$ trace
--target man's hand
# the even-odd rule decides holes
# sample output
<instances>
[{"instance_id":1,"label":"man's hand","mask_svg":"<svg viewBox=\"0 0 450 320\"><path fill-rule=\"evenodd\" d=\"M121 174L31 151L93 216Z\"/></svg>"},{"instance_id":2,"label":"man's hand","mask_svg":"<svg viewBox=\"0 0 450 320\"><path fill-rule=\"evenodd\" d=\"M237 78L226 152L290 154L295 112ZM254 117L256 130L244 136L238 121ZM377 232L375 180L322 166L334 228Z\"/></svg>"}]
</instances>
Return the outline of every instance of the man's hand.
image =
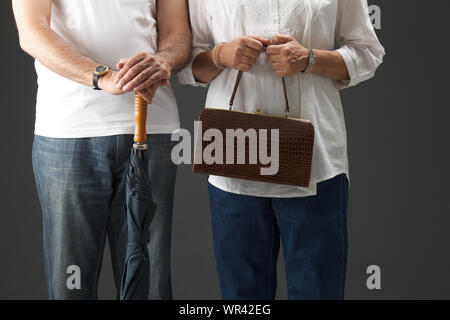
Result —
<instances>
[{"instance_id":1,"label":"man's hand","mask_svg":"<svg viewBox=\"0 0 450 320\"><path fill-rule=\"evenodd\" d=\"M253 36L244 36L233 40L224 44L218 48L219 52L217 55L217 62L222 66L235 69L242 71L249 71L256 62L261 53L264 52L264 44L269 45L271 41L261 37Z\"/></svg>"},{"instance_id":2,"label":"man's hand","mask_svg":"<svg viewBox=\"0 0 450 320\"><path fill-rule=\"evenodd\" d=\"M308 49L299 43L292 37L288 35L276 35L272 40L271 45L267 48L266 52L271 62L271 66L277 76L282 77L289 77L306 69L308 65L309 55L309 49Z\"/></svg>"},{"instance_id":3,"label":"man's hand","mask_svg":"<svg viewBox=\"0 0 450 320\"><path fill-rule=\"evenodd\" d=\"M117 71L113 71L111 70L105 75L99 78L99 88L112 95L121 95L125 93L122 89L118 89L115 81L114 81L118 73ZM135 90L135 92L139 94L148 103L152 103L152 100L158 87L162 85L168 85L168 82L163 82L158 85L154 85L140 90Z\"/></svg>"},{"instance_id":4,"label":"man's hand","mask_svg":"<svg viewBox=\"0 0 450 320\"><path fill-rule=\"evenodd\" d=\"M121 59L117 65L120 70L116 76L115 81L117 88L120 89L124 92L135 91L140 91L158 84L161 82L166 83L170 80L171 74L171 68L169 62L164 58L156 54L152 54L144 52L141 52L132 57Z\"/></svg>"},{"instance_id":5,"label":"man's hand","mask_svg":"<svg viewBox=\"0 0 450 320\"><path fill-rule=\"evenodd\" d=\"M110 70L108 73L103 76L99 77L98 84L99 88L112 95L120 95L125 93L122 90L118 89L114 80L118 72L116 71Z\"/></svg>"},{"instance_id":6,"label":"man's hand","mask_svg":"<svg viewBox=\"0 0 450 320\"><path fill-rule=\"evenodd\" d=\"M165 86L169 85L169 81L167 80L161 80L157 83L151 85L147 87L142 87L144 86L141 82L136 88L132 89L133 90L143 98L147 103L151 104L152 102L153 97L154 97L157 90L160 86ZM119 89L117 86L117 80L120 73L131 58L123 58L118 62L116 66L119 71L115 76L114 82L115 88L123 93L124 91L123 89Z\"/></svg>"},{"instance_id":7,"label":"man's hand","mask_svg":"<svg viewBox=\"0 0 450 320\"><path fill-rule=\"evenodd\" d=\"M163 81L162 81L158 84L153 85L149 87L139 90L135 90L135 92L141 96L148 104L151 104L156 92L160 86L166 86L170 83L166 80L165 80Z\"/></svg>"},{"instance_id":8,"label":"man's hand","mask_svg":"<svg viewBox=\"0 0 450 320\"><path fill-rule=\"evenodd\" d=\"M158 1L157 11L158 31L158 52L155 54L141 52L133 57L120 60L116 68L120 70L116 78L116 83L119 89L125 92L133 90L144 98L150 104L157 89L161 86L168 85L171 76L183 68L189 60L191 52L191 47L192 37L189 22L188 5L186 0L165 0L163 1Z\"/></svg>"}]
</instances>

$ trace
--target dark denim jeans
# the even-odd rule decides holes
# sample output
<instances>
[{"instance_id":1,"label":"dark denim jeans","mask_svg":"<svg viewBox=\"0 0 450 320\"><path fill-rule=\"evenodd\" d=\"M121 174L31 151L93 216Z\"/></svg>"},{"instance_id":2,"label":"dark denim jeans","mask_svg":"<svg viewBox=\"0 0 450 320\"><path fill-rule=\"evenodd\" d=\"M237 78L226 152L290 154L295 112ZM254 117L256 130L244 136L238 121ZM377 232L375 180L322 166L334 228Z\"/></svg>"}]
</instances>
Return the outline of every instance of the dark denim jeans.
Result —
<instances>
[{"instance_id":1,"label":"dark denim jeans","mask_svg":"<svg viewBox=\"0 0 450 320\"><path fill-rule=\"evenodd\" d=\"M119 288L126 247L126 222L123 208L125 199L125 182L133 140L133 135L114 136L79 139L58 139L35 136L33 147L33 168L43 216L43 236L45 272L50 299L97 299L97 283L98 283L106 237L109 241L116 287ZM149 250L151 260L150 299L172 299L170 267L171 229L174 190L176 174L176 167L172 162L170 156L173 145L170 135L149 135L149 169L153 190L153 199L157 206L156 214L151 226ZM80 267L81 279L81 289L69 289L67 285L69 265Z\"/></svg>"},{"instance_id":2,"label":"dark denim jeans","mask_svg":"<svg viewBox=\"0 0 450 320\"><path fill-rule=\"evenodd\" d=\"M270 300L275 298L277 282L276 268L280 245L280 237L282 241L287 281L288 298L296 300L309 300L326 299L339 300L344 298L344 291L347 256L347 223L348 181L344 174L318 184L316 196L301 198L291 198L285 199L256 197L227 193L209 184L210 202L216 261L223 299L265 299Z\"/></svg>"}]
</instances>

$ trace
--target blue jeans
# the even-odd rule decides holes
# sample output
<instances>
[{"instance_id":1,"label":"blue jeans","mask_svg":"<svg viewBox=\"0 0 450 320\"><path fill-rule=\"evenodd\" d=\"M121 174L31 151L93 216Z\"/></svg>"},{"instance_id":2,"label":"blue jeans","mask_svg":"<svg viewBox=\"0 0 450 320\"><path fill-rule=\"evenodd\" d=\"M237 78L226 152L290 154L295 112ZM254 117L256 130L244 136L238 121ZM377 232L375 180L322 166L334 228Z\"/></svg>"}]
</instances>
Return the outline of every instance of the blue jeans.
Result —
<instances>
[{"instance_id":1,"label":"blue jeans","mask_svg":"<svg viewBox=\"0 0 450 320\"><path fill-rule=\"evenodd\" d=\"M320 299L339 300L344 298L344 291L347 255L347 220L348 182L345 174L318 184L316 196L301 198L290 198L286 199L257 197L241 195L225 192L209 184L209 190L216 263L223 299L241 299L270 300L275 298L277 282L276 268L281 238L285 262L285 268L287 280L288 298L296 300L315 300Z\"/></svg>"},{"instance_id":2,"label":"blue jeans","mask_svg":"<svg viewBox=\"0 0 450 320\"><path fill-rule=\"evenodd\" d=\"M43 236L45 275L50 299L97 299L97 287L106 238L109 242L116 288L120 288L120 281L125 255L127 234L126 227L126 217L123 209L125 201L125 185L133 139L132 135L113 136L78 139L58 139L35 136L33 147L33 166L43 219ZM170 155L174 144L171 140L171 135L149 135L149 173L152 182L153 196L157 209L150 231L149 255L151 260L150 293L149 299L172 299L170 264L171 230L173 201L176 172L176 166L172 163ZM69 266L79 267L80 286L68 286L66 282L73 282L74 268Z\"/></svg>"}]
</instances>

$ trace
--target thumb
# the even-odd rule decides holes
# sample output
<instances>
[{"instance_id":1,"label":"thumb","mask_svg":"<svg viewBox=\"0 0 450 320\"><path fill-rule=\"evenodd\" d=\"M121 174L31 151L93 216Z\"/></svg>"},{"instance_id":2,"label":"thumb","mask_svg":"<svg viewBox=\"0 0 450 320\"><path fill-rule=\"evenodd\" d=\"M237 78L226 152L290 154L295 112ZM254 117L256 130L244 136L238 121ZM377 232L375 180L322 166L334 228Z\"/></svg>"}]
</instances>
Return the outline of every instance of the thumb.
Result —
<instances>
[{"instance_id":1,"label":"thumb","mask_svg":"<svg viewBox=\"0 0 450 320\"><path fill-rule=\"evenodd\" d=\"M288 35L286 35L278 34L274 36L271 42L271 44L276 44L274 45L280 44L284 44L292 41L295 39L292 36Z\"/></svg>"},{"instance_id":2,"label":"thumb","mask_svg":"<svg viewBox=\"0 0 450 320\"><path fill-rule=\"evenodd\" d=\"M261 43L269 45L270 44L270 40L259 36L249 36L252 38L256 40L261 42Z\"/></svg>"},{"instance_id":3,"label":"thumb","mask_svg":"<svg viewBox=\"0 0 450 320\"><path fill-rule=\"evenodd\" d=\"M258 36L251 36L249 37L260 42L265 46L269 46L271 43L272 42L268 39Z\"/></svg>"}]
</instances>

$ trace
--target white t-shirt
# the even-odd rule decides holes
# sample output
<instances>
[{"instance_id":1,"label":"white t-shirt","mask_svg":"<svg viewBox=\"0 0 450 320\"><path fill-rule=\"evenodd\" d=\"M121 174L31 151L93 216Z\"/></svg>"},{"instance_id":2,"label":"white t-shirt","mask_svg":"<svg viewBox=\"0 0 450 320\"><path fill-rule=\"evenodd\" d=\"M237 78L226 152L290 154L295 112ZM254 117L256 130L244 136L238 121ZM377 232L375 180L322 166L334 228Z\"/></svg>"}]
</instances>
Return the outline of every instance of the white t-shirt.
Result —
<instances>
[{"instance_id":1,"label":"white t-shirt","mask_svg":"<svg viewBox=\"0 0 450 320\"><path fill-rule=\"evenodd\" d=\"M330 179L340 174L350 174L347 155L347 135L343 110L339 90L359 83L373 77L377 68L382 62L385 51L378 39L370 20L367 0L189 0L194 48L192 61L179 76L181 83L197 85L192 73L192 62L197 55L221 42L226 42L244 35L256 35L270 39L277 34L289 34L304 46L315 49L333 50L337 40L341 48L337 51L341 54L350 74L350 81L336 81L314 74L299 73L285 79L291 110L290 116L310 120L315 128L315 140L310 188L304 188L273 184L216 176L209 176L209 182L216 187L227 192L255 196L285 198L310 196L316 194L317 183ZM255 112L259 106L262 113L283 116L285 109L282 82L271 69L267 56L262 54L251 70L243 75L234 103L234 109L250 112ZM237 74L236 70L227 69L211 82L205 106L228 109L228 102L231 95Z\"/></svg>"},{"instance_id":2,"label":"white t-shirt","mask_svg":"<svg viewBox=\"0 0 450 320\"><path fill-rule=\"evenodd\" d=\"M114 67L121 58L133 56L140 51L153 53L157 51L156 0L52 0L51 28L80 53L102 64ZM38 77L38 88L36 112L35 134L48 137L61 138L78 138L130 134L134 133L134 93L129 93L119 96L114 96L102 91L96 91L89 87L61 77L36 61L36 69ZM152 133L170 133L179 127L178 109L171 86L159 88L152 104L148 106L147 132Z\"/></svg>"}]
</instances>

